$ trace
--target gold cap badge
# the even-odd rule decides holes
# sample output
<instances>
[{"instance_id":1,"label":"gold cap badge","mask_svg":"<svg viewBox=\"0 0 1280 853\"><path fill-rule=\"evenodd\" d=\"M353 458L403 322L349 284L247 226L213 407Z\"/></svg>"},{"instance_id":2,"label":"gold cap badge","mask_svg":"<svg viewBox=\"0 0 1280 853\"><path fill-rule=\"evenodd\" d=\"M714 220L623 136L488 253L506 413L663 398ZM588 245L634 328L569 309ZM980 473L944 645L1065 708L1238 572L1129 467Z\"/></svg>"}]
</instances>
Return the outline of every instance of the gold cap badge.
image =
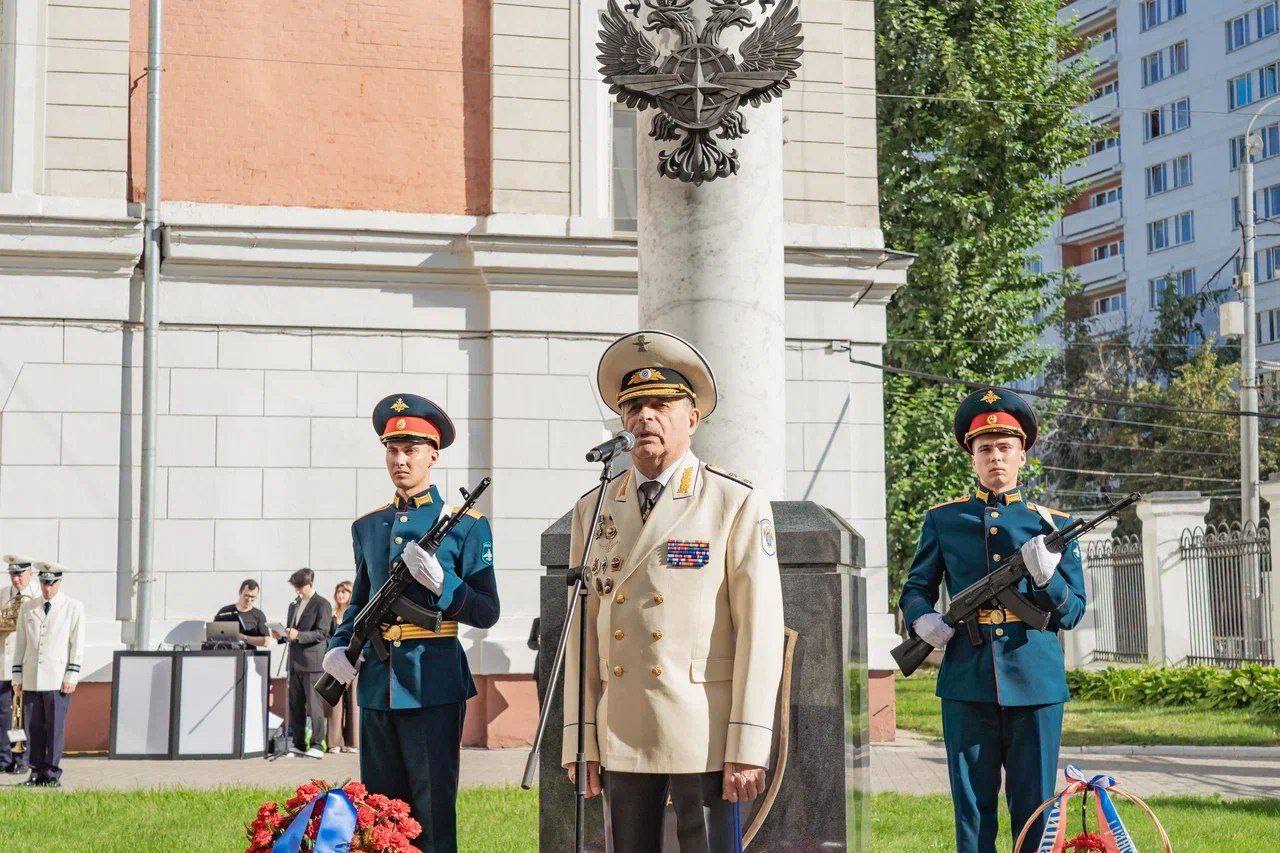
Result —
<instances>
[{"instance_id":1,"label":"gold cap badge","mask_svg":"<svg viewBox=\"0 0 1280 853\"><path fill-rule=\"evenodd\" d=\"M993 390L989 390L980 398L984 403L993 404L1001 400L1000 396Z\"/></svg>"},{"instance_id":2,"label":"gold cap badge","mask_svg":"<svg viewBox=\"0 0 1280 853\"><path fill-rule=\"evenodd\" d=\"M403 398L398 398L390 407L393 411L402 412L410 407L404 402ZM403 421L401 421L398 426L403 428L404 424Z\"/></svg>"},{"instance_id":3,"label":"gold cap badge","mask_svg":"<svg viewBox=\"0 0 1280 853\"><path fill-rule=\"evenodd\" d=\"M404 429L406 426L406 418L400 418L397 420L396 427L398 429Z\"/></svg>"}]
</instances>

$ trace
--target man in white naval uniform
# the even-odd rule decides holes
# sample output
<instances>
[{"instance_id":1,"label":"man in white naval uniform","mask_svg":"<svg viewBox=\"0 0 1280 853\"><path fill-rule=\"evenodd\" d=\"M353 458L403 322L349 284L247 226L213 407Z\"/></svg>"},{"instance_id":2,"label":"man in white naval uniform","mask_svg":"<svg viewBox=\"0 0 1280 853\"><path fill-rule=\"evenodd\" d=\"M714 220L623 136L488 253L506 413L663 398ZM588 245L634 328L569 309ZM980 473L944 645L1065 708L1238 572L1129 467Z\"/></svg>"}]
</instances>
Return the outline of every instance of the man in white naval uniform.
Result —
<instances>
[{"instance_id":1,"label":"man in white naval uniform","mask_svg":"<svg viewBox=\"0 0 1280 853\"><path fill-rule=\"evenodd\" d=\"M570 559L585 564L591 591L586 603L585 753L588 797L604 791L613 853L655 853L660 850L665 806L671 800L680 853L726 853L740 848L739 804L763 793L783 659L784 637L782 594L769 499L747 482L699 460L690 449L692 434L717 402L711 369L697 350L675 335L648 330L619 338L605 351L597 373L601 396L636 437L631 469L607 483L599 524L591 529L596 490L582 497L574 509ZM565 666L563 764L573 775L577 736L577 630L571 630Z\"/></svg>"},{"instance_id":2,"label":"man in white naval uniform","mask_svg":"<svg viewBox=\"0 0 1280 853\"><path fill-rule=\"evenodd\" d=\"M0 634L0 772L15 774L23 773L28 767L27 752L14 752L8 733L13 715L14 697L11 669L15 659L17 617L24 599L39 597L39 587L35 579L32 559L18 555L6 555L3 559L6 564L10 583L0 590L0 613L13 613L14 629Z\"/></svg>"},{"instance_id":3,"label":"man in white naval uniform","mask_svg":"<svg viewBox=\"0 0 1280 853\"><path fill-rule=\"evenodd\" d=\"M61 593L61 582L66 568L58 563L42 562L37 565L42 596L25 602L20 613L13 671L15 693L23 697L29 741L30 776L22 785L41 787L60 787L61 767L66 718L71 698L79 681L84 645L84 608L81 602Z\"/></svg>"}]
</instances>

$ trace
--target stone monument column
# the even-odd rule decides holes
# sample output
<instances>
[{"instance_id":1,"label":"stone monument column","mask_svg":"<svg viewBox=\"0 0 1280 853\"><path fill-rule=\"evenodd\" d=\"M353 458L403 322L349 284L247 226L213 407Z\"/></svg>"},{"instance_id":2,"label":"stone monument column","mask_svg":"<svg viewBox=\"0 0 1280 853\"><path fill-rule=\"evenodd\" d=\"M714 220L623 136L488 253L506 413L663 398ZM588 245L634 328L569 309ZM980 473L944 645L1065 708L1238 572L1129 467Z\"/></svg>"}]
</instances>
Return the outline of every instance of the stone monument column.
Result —
<instances>
[{"instance_id":1,"label":"stone monument column","mask_svg":"<svg viewBox=\"0 0 1280 853\"><path fill-rule=\"evenodd\" d=\"M775 499L782 499L785 487L785 358L782 106L777 100L746 112L748 133L724 145L739 152L738 174L697 186L661 176L655 167L661 151L672 146L642 133L639 138L638 220L639 327L665 330L685 338L701 350L716 371L720 397L717 409L695 435L695 451L704 459L749 477Z\"/></svg>"}]
</instances>

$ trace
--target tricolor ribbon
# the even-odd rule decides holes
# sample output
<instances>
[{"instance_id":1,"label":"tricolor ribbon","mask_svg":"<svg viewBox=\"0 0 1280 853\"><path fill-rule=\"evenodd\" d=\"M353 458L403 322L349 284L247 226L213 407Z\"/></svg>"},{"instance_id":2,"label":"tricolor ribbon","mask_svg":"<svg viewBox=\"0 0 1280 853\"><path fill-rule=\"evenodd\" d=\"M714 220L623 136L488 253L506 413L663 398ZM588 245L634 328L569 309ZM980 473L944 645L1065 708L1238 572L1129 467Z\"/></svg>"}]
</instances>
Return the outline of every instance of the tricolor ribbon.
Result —
<instances>
[{"instance_id":1,"label":"tricolor ribbon","mask_svg":"<svg viewBox=\"0 0 1280 853\"><path fill-rule=\"evenodd\" d=\"M1067 842L1066 805L1074 794L1092 792L1096 799L1095 805L1098 822L1098 835L1102 840L1106 853L1137 853L1137 849L1115 808L1109 792L1117 784L1114 778L1105 774L1098 774L1087 780L1082 772L1073 765L1069 765L1064 772L1067 784L1045 816L1045 828L1036 851L1040 853L1064 853Z\"/></svg>"},{"instance_id":2,"label":"tricolor ribbon","mask_svg":"<svg viewBox=\"0 0 1280 853\"><path fill-rule=\"evenodd\" d=\"M272 847L272 853L299 853L306 830L317 804L323 803L318 832L312 851L316 853L348 853L356 827L356 810L345 792L339 787L317 795L294 818L287 829Z\"/></svg>"}]
</instances>

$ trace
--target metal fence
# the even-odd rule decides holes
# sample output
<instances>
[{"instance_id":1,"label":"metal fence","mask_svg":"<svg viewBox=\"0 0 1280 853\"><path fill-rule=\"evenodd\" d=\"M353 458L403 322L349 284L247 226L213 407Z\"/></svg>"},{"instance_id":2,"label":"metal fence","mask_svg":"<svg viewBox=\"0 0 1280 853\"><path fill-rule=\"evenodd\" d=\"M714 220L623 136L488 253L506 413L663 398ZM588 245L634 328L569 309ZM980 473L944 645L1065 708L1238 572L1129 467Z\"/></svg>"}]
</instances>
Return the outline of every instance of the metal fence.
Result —
<instances>
[{"instance_id":1,"label":"metal fence","mask_svg":"<svg viewBox=\"0 0 1280 853\"><path fill-rule=\"evenodd\" d=\"M1185 529L1181 539L1181 555L1187 566L1191 635L1189 661L1231 667L1251 662L1275 663L1270 619L1271 571L1270 536L1268 526L1228 524Z\"/></svg>"},{"instance_id":2,"label":"metal fence","mask_svg":"<svg viewBox=\"0 0 1280 853\"><path fill-rule=\"evenodd\" d=\"M1094 610L1095 630L1094 659L1105 661L1144 663L1148 660L1145 590L1142 543L1138 536L1130 535L1089 543L1085 551L1085 568L1089 577L1091 592L1090 607Z\"/></svg>"}]
</instances>

